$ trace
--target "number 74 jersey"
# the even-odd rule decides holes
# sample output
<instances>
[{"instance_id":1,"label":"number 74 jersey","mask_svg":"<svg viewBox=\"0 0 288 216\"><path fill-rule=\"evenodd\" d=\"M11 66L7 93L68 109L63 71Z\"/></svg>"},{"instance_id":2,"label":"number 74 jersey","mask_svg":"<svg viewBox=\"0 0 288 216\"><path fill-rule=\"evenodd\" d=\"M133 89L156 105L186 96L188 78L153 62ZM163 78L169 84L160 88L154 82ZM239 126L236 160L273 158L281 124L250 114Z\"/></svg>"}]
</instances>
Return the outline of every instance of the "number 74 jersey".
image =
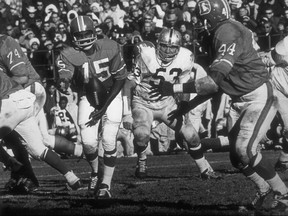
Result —
<instances>
[{"instance_id":1,"label":"number 74 jersey","mask_svg":"<svg viewBox=\"0 0 288 216\"><path fill-rule=\"evenodd\" d=\"M158 100L159 98L155 99L149 97L150 87L151 89L151 83L157 83L161 80L169 82L173 84L179 82L181 82L181 78L185 76L190 76L193 72L194 60L194 56L192 52L186 48L180 47L179 53L173 61L165 65L158 59L156 54L156 50L154 46L148 42L144 42L137 45L137 55L135 61L135 65L132 74L127 79L133 80L137 85L134 91L134 95L141 97L145 100L152 101ZM161 100L165 99L164 96Z\"/></svg>"}]
</instances>

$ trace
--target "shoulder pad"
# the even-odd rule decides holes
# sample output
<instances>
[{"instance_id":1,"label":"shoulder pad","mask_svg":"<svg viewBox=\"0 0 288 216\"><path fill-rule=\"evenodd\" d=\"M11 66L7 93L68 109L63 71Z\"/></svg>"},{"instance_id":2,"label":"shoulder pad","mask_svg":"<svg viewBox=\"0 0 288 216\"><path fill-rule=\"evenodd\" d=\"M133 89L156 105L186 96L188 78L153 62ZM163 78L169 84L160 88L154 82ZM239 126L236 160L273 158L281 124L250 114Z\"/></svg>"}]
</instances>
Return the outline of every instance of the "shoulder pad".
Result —
<instances>
[{"instance_id":1,"label":"shoulder pad","mask_svg":"<svg viewBox=\"0 0 288 216\"><path fill-rule=\"evenodd\" d=\"M80 66L84 64L88 60L86 54L81 51L75 50L74 48L70 47L65 49L60 53L69 61L69 62L75 66Z\"/></svg>"}]
</instances>

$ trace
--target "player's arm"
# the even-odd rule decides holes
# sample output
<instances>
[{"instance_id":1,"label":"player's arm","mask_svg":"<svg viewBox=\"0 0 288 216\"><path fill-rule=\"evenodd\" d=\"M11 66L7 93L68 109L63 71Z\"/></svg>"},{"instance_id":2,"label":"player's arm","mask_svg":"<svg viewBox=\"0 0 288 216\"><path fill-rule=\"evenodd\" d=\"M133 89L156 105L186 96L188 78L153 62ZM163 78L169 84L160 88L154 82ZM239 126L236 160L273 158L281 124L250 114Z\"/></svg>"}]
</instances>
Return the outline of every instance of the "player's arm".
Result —
<instances>
[{"instance_id":1,"label":"player's arm","mask_svg":"<svg viewBox=\"0 0 288 216\"><path fill-rule=\"evenodd\" d=\"M56 88L62 93L67 94L67 91L74 73L75 68L71 62L61 53L56 59L56 66L59 76L59 77L56 82Z\"/></svg>"},{"instance_id":2,"label":"player's arm","mask_svg":"<svg viewBox=\"0 0 288 216\"><path fill-rule=\"evenodd\" d=\"M111 59L110 64L110 69L113 79L113 84L110 89L109 93L105 102L103 106L100 110L95 110L95 111L91 113L89 117L93 119L87 123L86 124L87 126L91 126L95 124L104 114L106 111L108 107L114 99L119 93L123 87L124 86L127 75L126 65L122 56L122 52L119 45L117 44L119 49L115 50L115 54L113 58Z\"/></svg>"}]
</instances>

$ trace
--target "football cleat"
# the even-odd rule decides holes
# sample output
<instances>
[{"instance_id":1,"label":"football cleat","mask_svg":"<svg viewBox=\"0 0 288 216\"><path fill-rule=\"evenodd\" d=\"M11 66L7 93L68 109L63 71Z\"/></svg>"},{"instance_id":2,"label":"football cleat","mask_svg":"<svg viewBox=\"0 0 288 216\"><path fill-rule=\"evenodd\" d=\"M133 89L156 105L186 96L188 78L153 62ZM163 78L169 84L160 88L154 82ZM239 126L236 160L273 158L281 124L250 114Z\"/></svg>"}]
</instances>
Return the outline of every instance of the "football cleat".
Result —
<instances>
[{"instance_id":1,"label":"football cleat","mask_svg":"<svg viewBox=\"0 0 288 216\"><path fill-rule=\"evenodd\" d=\"M288 211L288 193L287 193L283 195L276 193L275 192L274 199L271 206L271 210L284 211Z\"/></svg>"},{"instance_id":2,"label":"football cleat","mask_svg":"<svg viewBox=\"0 0 288 216\"><path fill-rule=\"evenodd\" d=\"M136 167L135 176L140 179L146 178L147 176L147 168L146 161L147 163L146 159L144 160L139 160Z\"/></svg>"},{"instance_id":3,"label":"football cleat","mask_svg":"<svg viewBox=\"0 0 288 216\"><path fill-rule=\"evenodd\" d=\"M283 172L287 170L288 168L288 161L282 161L278 160L275 165L275 170L278 171Z\"/></svg>"},{"instance_id":4,"label":"football cleat","mask_svg":"<svg viewBox=\"0 0 288 216\"><path fill-rule=\"evenodd\" d=\"M32 193L37 191L38 189L38 185L35 184L31 179L27 178L22 178L22 177L18 180L17 185L19 191L23 191L23 193Z\"/></svg>"},{"instance_id":5,"label":"football cleat","mask_svg":"<svg viewBox=\"0 0 288 216\"><path fill-rule=\"evenodd\" d=\"M13 192L16 188L17 184L17 180L13 178L10 178L6 184L5 183L4 189L10 191L8 192Z\"/></svg>"},{"instance_id":6,"label":"football cleat","mask_svg":"<svg viewBox=\"0 0 288 216\"><path fill-rule=\"evenodd\" d=\"M101 184L100 185L95 195L95 198L98 199L107 199L111 198L111 193L110 193L108 185L107 185L103 183Z\"/></svg>"},{"instance_id":7,"label":"football cleat","mask_svg":"<svg viewBox=\"0 0 288 216\"><path fill-rule=\"evenodd\" d=\"M69 183L66 184L66 188L67 190L72 191L82 190L83 188L81 180L76 181L74 184L70 185Z\"/></svg>"},{"instance_id":8,"label":"football cleat","mask_svg":"<svg viewBox=\"0 0 288 216\"><path fill-rule=\"evenodd\" d=\"M222 178L221 176L216 174L217 173L212 170L208 169L207 169L203 172L202 172L200 176L202 180L214 179L218 180Z\"/></svg>"},{"instance_id":9,"label":"football cleat","mask_svg":"<svg viewBox=\"0 0 288 216\"><path fill-rule=\"evenodd\" d=\"M97 188L98 184L98 178L97 174L91 174L91 176L89 180L88 189L89 190L95 190Z\"/></svg>"},{"instance_id":10,"label":"football cleat","mask_svg":"<svg viewBox=\"0 0 288 216\"><path fill-rule=\"evenodd\" d=\"M267 191L263 192L258 191L255 196L255 197L252 201L251 203L254 208L256 209L260 208L263 204L265 199L271 191L272 191L270 187L269 187Z\"/></svg>"}]
</instances>

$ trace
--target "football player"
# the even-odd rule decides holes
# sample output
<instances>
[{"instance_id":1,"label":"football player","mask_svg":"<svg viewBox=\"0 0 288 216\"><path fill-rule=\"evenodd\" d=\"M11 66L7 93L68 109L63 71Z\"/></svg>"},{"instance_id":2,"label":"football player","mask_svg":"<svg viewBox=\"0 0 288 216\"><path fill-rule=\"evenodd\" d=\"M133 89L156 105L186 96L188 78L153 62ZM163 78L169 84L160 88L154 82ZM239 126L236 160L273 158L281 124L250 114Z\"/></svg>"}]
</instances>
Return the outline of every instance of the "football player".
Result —
<instances>
[{"instance_id":1,"label":"football player","mask_svg":"<svg viewBox=\"0 0 288 216\"><path fill-rule=\"evenodd\" d=\"M0 116L1 138L4 137L14 129L22 137L23 143L26 147L30 155L36 159L44 161L63 175L67 181L67 187L70 189L76 189L80 188L81 184L80 180L65 164L56 153L44 145L43 137L39 127L37 117L39 113L43 112L43 108L46 98L46 93L44 88L40 83L40 77L32 66L26 55L23 52L19 44L11 37L4 35L0 35L1 50L0 55L0 70L3 84L1 84L2 96L2 106Z\"/></svg>"},{"instance_id":2,"label":"football player","mask_svg":"<svg viewBox=\"0 0 288 216\"><path fill-rule=\"evenodd\" d=\"M271 50L270 56L272 61L270 61L273 66L271 73L271 79L272 83L275 87L278 106L278 110L282 118L284 126L282 133L284 137L283 140L282 150L279 158L276 164L275 163L275 168L281 170L288 170L288 115L287 111L288 99L288 77L287 73L288 69L288 51L287 53L288 45L288 38L287 36L275 45L275 49Z\"/></svg>"},{"instance_id":3,"label":"football player","mask_svg":"<svg viewBox=\"0 0 288 216\"><path fill-rule=\"evenodd\" d=\"M137 165L135 175L139 178L144 178L148 175L146 174L147 162L146 151L150 137L152 122L156 120L161 123L162 122L175 131L177 138L183 141L188 152L195 161L200 171L202 179L216 179L221 178L214 171L204 156L203 153L198 132L200 125L196 120L193 124L189 115L184 118L181 117L171 122L168 119L168 114L177 107L176 99L172 96L165 96L159 95L158 97L150 96L150 90L154 83L165 81L173 84L177 82L187 82L190 80L196 80L206 75L205 70L199 65L194 62L194 56L192 52L185 48L181 47L181 33L172 28L170 29L163 29L160 33L156 48L150 41L141 42L137 45L138 51L135 61L135 65L132 76L127 77L134 82L135 86L133 91L132 104L132 110L133 124L132 128L134 136L134 140L135 150L138 155Z\"/></svg>"},{"instance_id":4,"label":"football player","mask_svg":"<svg viewBox=\"0 0 288 216\"><path fill-rule=\"evenodd\" d=\"M95 29L93 22L89 16L78 16L71 21L70 26L70 32L73 40L74 47L64 49L60 54L56 62L59 73L58 89L65 93L68 85L71 80L78 88L79 101L78 122L85 156L92 169L89 187L90 190L95 190L95 198L111 198L110 190L112 177L114 172L116 161L116 138L122 118L122 99L121 90L125 82L127 75L126 66L122 56L122 51L119 44L107 38L97 40ZM102 143L104 151L104 170L103 176L98 176L98 142Z\"/></svg>"},{"instance_id":5,"label":"football player","mask_svg":"<svg viewBox=\"0 0 288 216\"><path fill-rule=\"evenodd\" d=\"M288 189L271 164L257 149L258 144L265 135L276 113L276 104L272 85L270 81L268 72L263 62L257 52L258 46L253 37L253 33L240 23L232 19L229 6L226 0L201 0L197 2L196 10L206 29L209 33L212 44L213 61L208 70L208 75L195 81L194 83L169 85L171 83L163 83L154 89L158 89L157 92L162 94L180 92L195 92L198 94L197 99L191 101L187 104L182 103L176 111L171 113L171 119L185 112L202 101L210 97L217 92L223 92L231 97L231 108L229 114L228 120L230 151L230 158L233 165L242 171L242 173L255 183L259 190L255 198L252 203L255 207L261 206L268 193L272 190L274 193L274 201L271 208L276 209L288 206Z\"/></svg>"}]
</instances>

